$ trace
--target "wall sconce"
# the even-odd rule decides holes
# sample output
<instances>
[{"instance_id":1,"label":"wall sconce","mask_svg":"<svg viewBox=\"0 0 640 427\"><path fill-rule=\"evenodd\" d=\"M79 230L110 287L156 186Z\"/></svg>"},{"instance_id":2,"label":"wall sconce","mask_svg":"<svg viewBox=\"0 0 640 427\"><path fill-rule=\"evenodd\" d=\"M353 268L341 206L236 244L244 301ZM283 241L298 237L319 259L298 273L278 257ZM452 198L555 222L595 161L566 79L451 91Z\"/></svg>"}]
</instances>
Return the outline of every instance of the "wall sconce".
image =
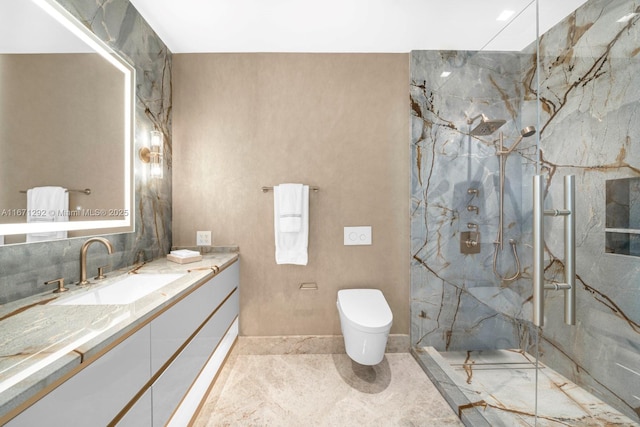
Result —
<instances>
[{"instance_id":1,"label":"wall sconce","mask_svg":"<svg viewBox=\"0 0 640 427\"><path fill-rule=\"evenodd\" d=\"M150 164L150 176L154 178L163 178L163 159L162 161L163 154L163 134L159 131L155 130L150 132L150 148L146 147L141 148L139 152L139 156L142 162Z\"/></svg>"}]
</instances>

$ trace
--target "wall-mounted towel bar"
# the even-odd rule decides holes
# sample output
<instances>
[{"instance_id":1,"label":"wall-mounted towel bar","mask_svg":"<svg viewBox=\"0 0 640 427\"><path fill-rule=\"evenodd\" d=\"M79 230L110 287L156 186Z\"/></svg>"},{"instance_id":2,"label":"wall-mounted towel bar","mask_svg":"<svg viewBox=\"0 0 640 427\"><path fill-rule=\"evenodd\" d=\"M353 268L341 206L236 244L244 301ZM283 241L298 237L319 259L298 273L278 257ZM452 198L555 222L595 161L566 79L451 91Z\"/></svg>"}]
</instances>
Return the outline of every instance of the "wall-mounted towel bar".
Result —
<instances>
[{"instance_id":1,"label":"wall-mounted towel bar","mask_svg":"<svg viewBox=\"0 0 640 427\"><path fill-rule=\"evenodd\" d=\"M66 192L76 192L83 193L86 195L90 195L91 193L91 189L87 188L82 190L78 189L67 189ZM21 190L18 192L25 194L27 193L27 190Z\"/></svg>"},{"instance_id":2,"label":"wall-mounted towel bar","mask_svg":"<svg viewBox=\"0 0 640 427\"><path fill-rule=\"evenodd\" d=\"M572 174L564 177L564 209L544 210L544 175L535 175L533 181L533 312L533 323L537 326L544 326L544 290L563 290L565 299L565 324L570 325L575 325L576 317L575 309L576 305L576 240L575 231L576 227L575 210L575 178ZM564 275L565 283L544 284L544 216L564 217Z\"/></svg>"},{"instance_id":3,"label":"wall-mounted towel bar","mask_svg":"<svg viewBox=\"0 0 640 427\"><path fill-rule=\"evenodd\" d=\"M274 187L270 186L271 187L263 186L262 188L262 192L265 193L273 190ZM319 191L319 187L315 186L309 186L309 189L315 192L317 192Z\"/></svg>"}]
</instances>

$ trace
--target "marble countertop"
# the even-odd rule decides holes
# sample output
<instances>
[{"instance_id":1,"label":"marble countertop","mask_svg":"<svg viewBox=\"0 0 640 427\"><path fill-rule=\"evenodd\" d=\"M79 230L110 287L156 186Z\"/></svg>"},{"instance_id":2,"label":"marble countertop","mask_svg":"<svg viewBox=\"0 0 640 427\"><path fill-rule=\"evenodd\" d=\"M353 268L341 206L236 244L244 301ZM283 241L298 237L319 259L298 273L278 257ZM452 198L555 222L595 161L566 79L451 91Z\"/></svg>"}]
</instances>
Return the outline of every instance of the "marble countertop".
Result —
<instances>
[{"instance_id":1,"label":"marble countertop","mask_svg":"<svg viewBox=\"0 0 640 427\"><path fill-rule=\"evenodd\" d=\"M83 363L88 363L124 336L136 330L199 285L204 283L215 275L216 267L223 269L238 259L238 253L218 252L204 255L201 261L185 264L179 264L162 259L107 273L107 278L86 287L67 285L69 292L55 294L50 292L1 306L0 307L0 419L60 378L67 375ZM165 274L170 273L185 273L181 277L129 304L115 305L52 305L54 301L94 290L135 273Z\"/></svg>"}]
</instances>

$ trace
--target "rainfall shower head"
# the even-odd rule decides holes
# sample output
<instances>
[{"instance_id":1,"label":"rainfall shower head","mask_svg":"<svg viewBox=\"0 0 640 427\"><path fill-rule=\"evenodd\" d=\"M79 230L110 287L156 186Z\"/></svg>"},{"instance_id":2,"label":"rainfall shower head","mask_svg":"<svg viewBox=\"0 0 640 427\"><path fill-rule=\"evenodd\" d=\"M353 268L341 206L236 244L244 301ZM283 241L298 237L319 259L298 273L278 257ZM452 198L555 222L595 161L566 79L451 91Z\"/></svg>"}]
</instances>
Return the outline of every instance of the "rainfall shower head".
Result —
<instances>
[{"instance_id":1,"label":"rainfall shower head","mask_svg":"<svg viewBox=\"0 0 640 427\"><path fill-rule=\"evenodd\" d=\"M483 114L480 115L468 120L468 124L472 124L476 119L481 118L481 122L473 129L470 131L470 135L477 136L484 136L489 135L493 133L503 125L507 122L504 120L492 120L488 118Z\"/></svg>"}]
</instances>

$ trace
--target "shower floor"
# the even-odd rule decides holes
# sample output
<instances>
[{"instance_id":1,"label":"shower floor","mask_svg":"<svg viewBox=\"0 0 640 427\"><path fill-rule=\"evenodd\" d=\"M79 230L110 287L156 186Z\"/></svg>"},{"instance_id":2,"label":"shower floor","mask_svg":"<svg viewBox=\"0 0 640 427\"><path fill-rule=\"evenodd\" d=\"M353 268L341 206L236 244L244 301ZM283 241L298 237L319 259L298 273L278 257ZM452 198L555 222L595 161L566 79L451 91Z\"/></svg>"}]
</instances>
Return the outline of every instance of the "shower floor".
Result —
<instances>
[{"instance_id":1,"label":"shower floor","mask_svg":"<svg viewBox=\"0 0 640 427\"><path fill-rule=\"evenodd\" d=\"M640 425L551 369L540 363L538 371L538 413L537 424L534 416L535 400L535 358L528 354L517 350L437 352L432 346L413 350L416 357L451 406L458 414L465 425L482 426L547 426L551 427L580 426L636 426Z\"/></svg>"}]
</instances>

